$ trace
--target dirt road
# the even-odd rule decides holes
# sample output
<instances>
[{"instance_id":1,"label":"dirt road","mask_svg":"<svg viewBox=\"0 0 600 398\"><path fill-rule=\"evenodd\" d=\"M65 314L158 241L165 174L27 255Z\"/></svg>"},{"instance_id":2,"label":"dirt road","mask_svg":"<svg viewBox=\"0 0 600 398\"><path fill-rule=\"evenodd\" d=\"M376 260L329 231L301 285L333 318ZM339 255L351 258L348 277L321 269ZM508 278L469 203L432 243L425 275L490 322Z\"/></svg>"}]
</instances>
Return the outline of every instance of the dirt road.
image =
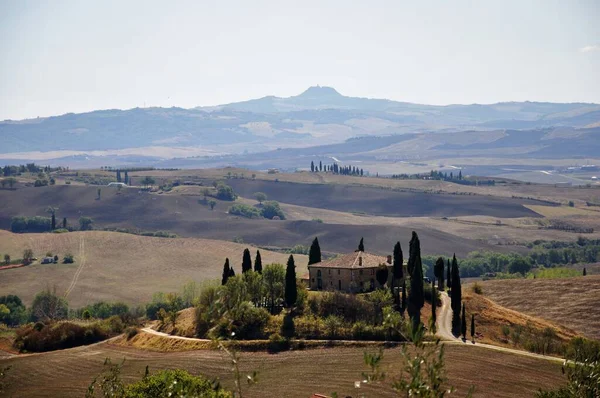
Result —
<instances>
[{"instance_id":1,"label":"dirt road","mask_svg":"<svg viewBox=\"0 0 600 398\"><path fill-rule=\"evenodd\" d=\"M469 346L475 346L492 350L540 359L556 362L565 362L563 358L542 355L520 350L486 344L480 343L475 343L471 341L456 337L452 333L452 317L451 300L446 292L441 292L442 306L438 317L437 330L437 334L439 338L445 341L445 344L459 344Z\"/></svg>"}]
</instances>

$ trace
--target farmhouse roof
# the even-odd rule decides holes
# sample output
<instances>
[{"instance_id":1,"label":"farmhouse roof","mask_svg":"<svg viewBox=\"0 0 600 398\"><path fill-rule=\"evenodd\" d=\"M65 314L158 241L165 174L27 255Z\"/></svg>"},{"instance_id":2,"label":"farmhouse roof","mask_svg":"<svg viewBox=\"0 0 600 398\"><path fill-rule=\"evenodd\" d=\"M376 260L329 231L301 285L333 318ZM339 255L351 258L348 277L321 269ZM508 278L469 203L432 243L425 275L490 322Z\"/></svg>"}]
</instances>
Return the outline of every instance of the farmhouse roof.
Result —
<instances>
[{"instance_id":1,"label":"farmhouse roof","mask_svg":"<svg viewBox=\"0 0 600 398\"><path fill-rule=\"evenodd\" d=\"M330 260L324 261L307 266L310 267L317 267L340 268L347 268L351 269L356 268L362 268L377 267L382 264L388 264L387 258L385 257L359 251L354 252L339 256Z\"/></svg>"}]
</instances>

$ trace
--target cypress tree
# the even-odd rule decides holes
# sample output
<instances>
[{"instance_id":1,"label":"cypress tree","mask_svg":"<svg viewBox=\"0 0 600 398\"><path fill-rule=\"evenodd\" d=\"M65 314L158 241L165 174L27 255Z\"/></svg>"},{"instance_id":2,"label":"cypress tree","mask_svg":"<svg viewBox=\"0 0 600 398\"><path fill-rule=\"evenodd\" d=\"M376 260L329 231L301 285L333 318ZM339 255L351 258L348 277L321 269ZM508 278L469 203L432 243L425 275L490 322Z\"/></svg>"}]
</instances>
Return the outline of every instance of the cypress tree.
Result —
<instances>
[{"instance_id":1,"label":"cypress tree","mask_svg":"<svg viewBox=\"0 0 600 398\"><path fill-rule=\"evenodd\" d=\"M309 258L308 265L316 264L317 263L321 262L321 252L319 242L317 237L315 237L311 245L309 252Z\"/></svg>"},{"instance_id":2,"label":"cypress tree","mask_svg":"<svg viewBox=\"0 0 600 398\"><path fill-rule=\"evenodd\" d=\"M412 318L413 330L416 330L420 324L420 311L424 304L423 273L420 251L420 243L417 233L413 230L411 240L409 244L409 250L410 256L408 261L409 265L412 264L410 276L410 293L408 299L408 304L409 316Z\"/></svg>"},{"instance_id":3,"label":"cypress tree","mask_svg":"<svg viewBox=\"0 0 600 398\"><path fill-rule=\"evenodd\" d=\"M434 275L438 280L438 289L443 291L444 279L445 263L442 257L439 257L436 261L434 268Z\"/></svg>"},{"instance_id":4,"label":"cypress tree","mask_svg":"<svg viewBox=\"0 0 600 398\"><path fill-rule=\"evenodd\" d=\"M583 276L586 276L587 274L586 268L584 266L583 271Z\"/></svg>"},{"instance_id":5,"label":"cypress tree","mask_svg":"<svg viewBox=\"0 0 600 398\"><path fill-rule=\"evenodd\" d=\"M463 339L466 340L467 327L466 322L466 310L464 302L462 305L462 313L461 332L462 336L463 334Z\"/></svg>"},{"instance_id":6,"label":"cypress tree","mask_svg":"<svg viewBox=\"0 0 600 398\"><path fill-rule=\"evenodd\" d=\"M400 303L399 280L403 279L403 255L401 247L400 242L397 242L394 247L393 253L393 257L392 278L391 289L394 300L396 310L400 310Z\"/></svg>"},{"instance_id":7,"label":"cypress tree","mask_svg":"<svg viewBox=\"0 0 600 398\"><path fill-rule=\"evenodd\" d=\"M401 313L403 317L407 306L407 301L406 284L405 280L403 280L402 290L401 309Z\"/></svg>"},{"instance_id":8,"label":"cypress tree","mask_svg":"<svg viewBox=\"0 0 600 398\"><path fill-rule=\"evenodd\" d=\"M56 220L55 215L56 214L52 213L51 218L51 229L54 230L56 229Z\"/></svg>"},{"instance_id":9,"label":"cypress tree","mask_svg":"<svg viewBox=\"0 0 600 398\"><path fill-rule=\"evenodd\" d=\"M471 337L473 342L474 342L475 328L475 318L474 314L472 314L471 321Z\"/></svg>"},{"instance_id":10,"label":"cypress tree","mask_svg":"<svg viewBox=\"0 0 600 398\"><path fill-rule=\"evenodd\" d=\"M62 228L65 229L67 228L67 218L65 217L64 216L62 224Z\"/></svg>"},{"instance_id":11,"label":"cypress tree","mask_svg":"<svg viewBox=\"0 0 600 398\"><path fill-rule=\"evenodd\" d=\"M358 251L364 252L365 251L364 246L364 239L362 236L358 246Z\"/></svg>"},{"instance_id":12,"label":"cypress tree","mask_svg":"<svg viewBox=\"0 0 600 398\"><path fill-rule=\"evenodd\" d=\"M259 273L262 274L262 261L261 256L259 250L257 250L256 256L254 264L254 271Z\"/></svg>"},{"instance_id":13,"label":"cypress tree","mask_svg":"<svg viewBox=\"0 0 600 398\"><path fill-rule=\"evenodd\" d=\"M252 262L250 252L248 248L246 248L243 253L242 268L242 273L244 273L252 270Z\"/></svg>"},{"instance_id":14,"label":"cypress tree","mask_svg":"<svg viewBox=\"0 0 600 398\"><path fill-rule=\"evenodd\" d=\"M451 270L450 261L448 258L447 263L447 268L446 281L446 285L448 289L451 289L452 287Z\"/></svg>"},{"instance_id":15,"label":"cypress tree","mask_svg":"<svg viewBox=\"0 0 600 398\"><path fill-rule=\"evenodd\" d=\"M116 172L116 176L117 182L121 182L122 181L121 178L121 173L119 169Z\"/></svg>"},{"instance_id":16,"label":"cypress tree","mask_svg":"<svg viewBox=\"0 0 600 398\"><path fill-rule=\"evenodd\" d=\"M292 307L295 303L297 298L297 284L296 279L295 264L294 260L293 255L290 255L287 262L286 272L285 279L285 303L288 308Z\"/></svg>"},{"instance_id":17,"label":"cypress tree","mask_svg":"<svg viewBox=\"0 0 600 398\"><path fill-rule=\"evenodd\" d=\"M319 161L319 171L323 171L322 161Z\"/></svg>"},{"instance_id":18,"label":"cypress tree","mask_svg":"<svg viewBox=\"0 0 600 398\"><path fill-rule=\"evenodd\" d=\"M451 306L453 311L452 324L452 328L453 332L457 337L460 333L461 327L460 311L461 311L462 296L461 285L458 266L457 260L454 254L452 262L452 285Z\"/></svg>"},{"instance_id":19,"label":"cypress tree","mask_svg":"<svg viewBox=\"0 0 600 398\"><path fill-rule=\"evenodd\" d=\"M432 308L432 333L435 334L436 332L436 313L437 301L436 303L437 298L437 294L435 284L435 277L432 281L432 287L431 285L432 294L432 298L431 302Z\"/></svg>"},{"instance_id":20,"label":"cypress tree","mask_svg":"<svg viewBox=\"0 0 600 398\"><path fill-rule=\"evenodd\" d=\"M311 172L314 172L315 170L314 162L312 160L311 162Z\"/></svg>"},{"instance_id":21,"label":"cypress tree","mask_svg":"<svg viewBox=\"0 0 600 398\"><path fill-rule=\"evenodd\" d=\"M124 179L124 183L128 185L129 185L129 181L130 183L129 179L127 169L125 172Z\"/></svg>"},{"instance_id":22,"label":"cypress tree","mask_svg":"<svg viewBox=\"0 0 600 398\"><path fill-rule=\"evenodd\" d=\"M235 272L233 268L234 267L230 267L229 272L229 277L233 277L235 276Z\"/></svg>"},{"instance_id":23,"label":"cypress tree","mask_svg":"<svg viewBox=\"0 0 600 398\"><path fill-rule=\"evenodd\" d=\"M222 285L224 285L226 284L228 279L230 276L231 271L228 258L226 258L225 263L223 268L222 277Z\"/></svg>"}]
</instances>

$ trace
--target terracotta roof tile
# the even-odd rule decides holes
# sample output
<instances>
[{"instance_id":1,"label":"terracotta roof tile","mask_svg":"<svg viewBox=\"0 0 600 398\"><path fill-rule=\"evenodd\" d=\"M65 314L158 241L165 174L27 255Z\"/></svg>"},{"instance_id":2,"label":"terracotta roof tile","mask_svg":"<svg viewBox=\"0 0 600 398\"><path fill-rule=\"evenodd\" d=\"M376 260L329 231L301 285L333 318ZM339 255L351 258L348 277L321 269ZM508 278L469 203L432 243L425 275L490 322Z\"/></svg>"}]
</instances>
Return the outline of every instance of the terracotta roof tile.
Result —
<instances>
[{"instance_id":1,"label":"terracotta roof tile","mask_svg":"<svg viewBox=\"0 0 600 398\"><path fill-rule=\"evenodd\" d=\"M377 267L381 264L387 264L387 258L364 252L353 252L335 258L310 265L307 267L317 267L340 268L360 268ZM361 263L360 258L362 258L362 267Z\"/></svg>"}]
</instances>

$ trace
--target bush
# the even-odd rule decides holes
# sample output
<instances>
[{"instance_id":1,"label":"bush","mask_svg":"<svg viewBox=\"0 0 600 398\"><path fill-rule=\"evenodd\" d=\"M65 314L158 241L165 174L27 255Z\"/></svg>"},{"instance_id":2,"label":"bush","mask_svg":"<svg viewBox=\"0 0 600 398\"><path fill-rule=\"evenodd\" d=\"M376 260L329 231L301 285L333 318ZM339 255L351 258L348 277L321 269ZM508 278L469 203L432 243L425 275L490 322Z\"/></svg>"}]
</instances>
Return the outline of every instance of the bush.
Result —
<instances>
[{"instance_id":1,"label":"bush","mask_svg":"<svg viewBox=\"0 0 600 398\"><path fill-rule=\"evenodd\" d=\"M275 201L265 201L263 205L261 213L264 218L270 219L274 219L275 217L279 217L279 219L284 220L285 216L283 212L280 207L279 203Z\"/></svg>"},{"instance_id":2,"label":"bush","mask_svg":"<svg viewBox=\"0 0 600 398\"><path fill-rule=\"evenodd\" d=\"M44 232L51 231L51 217L42 217L38 216L30 217L18 216L12 218L11 223L11 231L15 233L32 232Z\"/></svg>"},{"instance_id":3,"label":"bush","mask_svg":"<svg viewBox=\"0 0 600 398\"><path fill-rule=\"evenodd\" d=\"M241 204L235 204L229 208L229 214L236 215L248 218L260 218L260 212L254 207L249 205Z\"/></svg>"},{"instance_id":4,"label":"bush","mask_svg":"<svg viewBox=\"0 0 600 398\"><path fill-rule=\"evenodd\" d=\"M221 182L221 183L218 184L216 188L217 192L216 197L221 200L228 201L232 201L236 199L238 195L236 195L231 187Z\"/></svg>"},{"instance_id":5,"label":"bush","mask_svg":"<svg viewBox=\"0 0 600 398\"><path fill-rule=\"evenodd\" d=\"M481 295L483 294L483 290L482 286L478 283L474 283L472 287L472 291L476 294Z\"/></svg>"},{"instance_id":6,"label":"bush","mask_svg":"<svg viewBox=\"0 0 600 398\"><path fill-rule=\"evenodd\" d=\"M9 326L17 326L25 322L27 317L26 312L26 308L19 297L15 295L6 295L4 296L0 296L0 305L5 305L9 311L8 313L0 314L0 323L3 323Z\"/></svg>"},{"instance_id":7,"label":"bush","mask_svg":"<svg viewBox=\"0 0 600 398\"><path fill-rule=\"evenodd\" d=\"M70 348L78 346L91 344L108 338L108 333L97 323L89 325L83 326L68 322L45 324L40 328L40 323L26 325L17 330L14 346L21 351L36 352L42 352Z\"/></svg>"},{"instance_id":8,"label":"bush","mask_svg":"<svg viewBox=\"0 0 600 398\"><path fill-rule=\"evenodd\" d=\"M64 264L70 264L74 263L74 256L71 254L69 253L64 256L63 261Z\"/></svg>"},{"instance_id":9,"label":"bush","mask_svg":"<svg viewBox=\"0 0 600 398\"><path fill-rule=\"evenodd\" d=\"M155 374L145 377L140 381L126 386L123 396L125 398L168 397L166 396L181 397L228 398L232 398L232 394L214 385L212 381L200 376L194 376L184 370L178 369L173 370L164 370L160 371Z\"/></svg>"},{"instance_id":10,"label":"bush","mask_svg":"<svg viewBox=\"0 0 600 398\"><path fill-rule=\"evenodd\" d=\"M132 326L125 328L125 334L128 341L139 333L139 328Z\"/></svg>"}]
</instances>

